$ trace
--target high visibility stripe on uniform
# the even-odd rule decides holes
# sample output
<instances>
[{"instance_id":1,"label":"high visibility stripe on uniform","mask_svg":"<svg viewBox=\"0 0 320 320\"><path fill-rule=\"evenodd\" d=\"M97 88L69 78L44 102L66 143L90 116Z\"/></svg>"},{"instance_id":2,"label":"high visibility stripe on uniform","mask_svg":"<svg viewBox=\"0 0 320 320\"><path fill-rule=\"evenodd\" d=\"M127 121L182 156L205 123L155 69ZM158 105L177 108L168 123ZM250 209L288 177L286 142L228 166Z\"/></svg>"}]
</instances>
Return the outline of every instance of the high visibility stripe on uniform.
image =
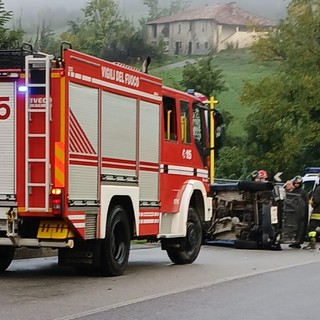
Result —
<instances>
[{"instance_id":1,"label":"high visibility stripe on uniform","mask_svg":"<svg viewBox=\"0 0 320 320\"><path fill-rule=\"evenodd\" d=\"M316 220L320 220L320 213L311 213L310 218L311 219Z\"/></svg>"},{"instance_id":2,"label":"high visibility stripe on uniform","mask_svg":"<svg viewBox=\"0 0 320 320\"><path fill-rule=\"evenodd\" d=\"M308 234L309 238L315 238L317 233L316 231L310 231Z\"/></svg>"},{"instance_id":3,"label":"high visibility stripe on uniform","mask_svg":"<svg viewBox=\"0 0 320 320\"><path fill-rule=\"evenodd\" d=\"M56 142L55 145L55 187L65 187L65 143L61 142Z\"/></svg>"}]
</instances>

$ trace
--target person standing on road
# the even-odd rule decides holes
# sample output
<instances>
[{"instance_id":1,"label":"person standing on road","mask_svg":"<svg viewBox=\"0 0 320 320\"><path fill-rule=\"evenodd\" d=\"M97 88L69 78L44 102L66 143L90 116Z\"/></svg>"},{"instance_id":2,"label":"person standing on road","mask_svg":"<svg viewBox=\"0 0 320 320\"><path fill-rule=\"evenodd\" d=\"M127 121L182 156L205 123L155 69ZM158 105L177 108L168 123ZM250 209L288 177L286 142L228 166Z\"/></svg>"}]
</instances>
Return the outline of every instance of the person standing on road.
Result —
<instances>
[{"instance_id":1,"label":"person standing on road","mask_svg":"<svg viewBox=\"0 0 320 320\"><path fill-rule=\"evenodd\" d=\"M303 202L303 209L299 217L298 218L298 229L295 241L291 244L288 247L300 249L301 248L301 244L303 244L306 236L308 221L309 214L308 209L309 211L308 202L308 195L307 191L303 189L302 178L301 176L297 176L293 178L292 182L294 189L290 192L300 195Z\"/></svg>"},{"instance_id":2,"label":"person standing on road","mask_svg":"<svg viewBox=\"0 0 320 320\"><path fill-rule=\"evenodd\" d=\"M271 204L269 200L271 194L262 201L261 210L261 215L259 219L261 219L262 243L262 248L267 249L279 251L282 250L279 240L277 236L278 234L275 229L271 222ZM251 173L251 180L257 182L264 183L268 183L268 173L264 170L256 170ZM263 194L264 190L260 193Z\"/></svg>"},{"instance_id":3,"label":"person standing on road","mask_svg":"<svg viewBox=\"0 0 320 320\"><path fill-rule=\"evenodd\" d=\"M312 249L316 249L316 240L317 232L319 232L320 228L320 184L319 184L314 191L311 200L311 204L313 208L310 218L308 230L309 244L306 246L302 248L308 250Z\"/></svg>"},{"instance_id":4,"label":"person standing on road","mask_svg":"<svg viewBox=\"0 0 320 320\"><path fill-rule=\"evenodd\" d=\"M287 193L288 192L292 192L294 189L293 181L292 180L288 180L285 184L284 187Z\"/></svg>"}]
</instances>

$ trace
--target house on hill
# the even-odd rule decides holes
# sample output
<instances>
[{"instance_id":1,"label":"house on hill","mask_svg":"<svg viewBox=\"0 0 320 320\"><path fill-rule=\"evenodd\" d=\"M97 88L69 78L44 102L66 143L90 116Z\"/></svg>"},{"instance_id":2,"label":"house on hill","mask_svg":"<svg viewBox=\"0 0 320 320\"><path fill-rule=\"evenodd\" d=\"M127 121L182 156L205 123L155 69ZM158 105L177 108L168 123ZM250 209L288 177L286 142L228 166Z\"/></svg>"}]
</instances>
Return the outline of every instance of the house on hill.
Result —
<instances>
[{"instance_id":1,"label":"house on hill","mask_svg":"<svg viewBox=\"0 0 320 320\"><path fill-rule=\"evenodd\" d=\"M275 26L274 22L266 18L256 16L238 7L235 2L225 4L208 5L204 7L196 9L190 9L174 15L160 18L147 23L148 31L148 38L150 42L155 45L163 41L166 47L166 52L171 55L177 55L181 54L190 55L203 55L211 51L219 52L228 48L245 48L250 46L254 40L255 36L270 30Z\"/></svg>"}]
</instances>

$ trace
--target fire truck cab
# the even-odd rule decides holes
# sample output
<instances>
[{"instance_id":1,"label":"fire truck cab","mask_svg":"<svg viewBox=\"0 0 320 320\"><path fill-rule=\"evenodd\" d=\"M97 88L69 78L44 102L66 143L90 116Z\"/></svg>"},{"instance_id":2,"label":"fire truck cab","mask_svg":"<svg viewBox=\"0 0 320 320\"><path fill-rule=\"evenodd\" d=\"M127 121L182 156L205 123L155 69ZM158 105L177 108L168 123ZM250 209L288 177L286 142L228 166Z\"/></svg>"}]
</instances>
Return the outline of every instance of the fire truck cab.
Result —
<instances>
[{"instance_id":1,"label":"fire truck cab","mask_svg":"<svg viewBox=\"0 0 320 320\"><path fill-rule=\"evenodd\" d=\"M164 86L160 79L125 65L106 61L72 50L70 43L63 43L61 47L61 59L36 51L29 45L23 45L20 49L0 50L0 271L6 270L14 257L15 249L23 247L59 249L59 264L76 266L81 270L93 270L102 275L115 276L122 275L127 267L131 240L142 239L161 242L162 249L166 250L171 261L178 264L192 263L198 256L202 241L202 226L212 218L212 200L207 194L209 187L209 157L208 110L198 97Z\"/></svg>"}]
</instances>

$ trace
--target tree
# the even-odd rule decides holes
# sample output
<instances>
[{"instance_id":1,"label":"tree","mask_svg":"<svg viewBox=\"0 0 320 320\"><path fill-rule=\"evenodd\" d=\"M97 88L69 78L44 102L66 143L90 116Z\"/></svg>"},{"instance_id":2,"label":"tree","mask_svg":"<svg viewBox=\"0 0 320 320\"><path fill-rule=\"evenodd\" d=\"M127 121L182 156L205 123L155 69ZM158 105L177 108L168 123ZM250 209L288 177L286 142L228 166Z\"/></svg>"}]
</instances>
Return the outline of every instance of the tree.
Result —
<instances>
[{"instance_id":1,"label":"tree","mask_svg":"<svg viewBox=\"0 0 320 320\"><path fill-rule=\"evenodd\" d=\"M77 49L96 56L101 57L106 47L107 47L117 39L118 35L124 21L119 17L118 8L116 4L113 0L90 0L84 9L82 9L84 16L84 20L73 21L69 23L70 29L61 36L66 40L73 40L74 46Z\"/></svg>"},{"instance_id":2,"label":"tree","mask_svg":"<svg viewBox=\"0 0 320 320\"><path fill-rule=\"evenodd\" d=\"M168 8L167 11L167 15L173 15L182 11L186 10L190 5L190 1L186 0L172 0L170 4L169 10Z\"/></svg>"},{"instance_id":3,"label":"tree","mask_svg":"<svg viewBox=\"0 0 320 320\"><path fill-rule=\"evenodd\" d=\"M252 166L252 160L246 153L245 149L241 147L243 144L243 140L240 138L235 138L236 140L233 146L226 146L222 148L219 152L219 157L216 162L216 166L215 170L216 176L220 178L233 179L240 179L238 178L245 179L247 176L249 171Z\"/></svg>"},{"instance_id":4,"label":"tree","mask_svg":"<svg viewBox=\"0 0 320 320\"><path fill-rule=\"evenodd\" d=\"M68 41L72 43L74 48L87 53L110 61L114 61L135 64L150 54L156 60L163 53L161 49L157 47L153 47L147 42L146 38L145 29L136 30L132 22L122 18L118 12L118 8L114 1L110 0L91 0L83 10L85 19L69 22L69 31L61 35L62 40Z\"/></svg>"},{"instance_id":5,"label":"tree","mask_svg":"<svg viewBox=\"0 0 320 320\"><path fill-rule=\"evenodd\" d=\"M288 8L288 15L286 19L280 22L277 29L265 37L260 38L253 47L253 52L257 58L272 61L277 61L279 71L256 84L245 83L242 98L242 102L252 107L254 111L248 118L245 126L248 137L247 141L241 148L253 167L248 169L264 168L270 172L284 171L283 177L291 177L302 171L305 166L320 166L320 92L319 88L320 78L320 0L293 0Z\"/></svg>"},{"instance_id":6,"label":"tree","mask_svg":"<svg viewBox=\"0 0 320 320\"><path fill-rule=\"evenodd\" d=\"M5 27L8 22L12 19L12 12L10 11L6 11L4 7L4 4L2 0L0 0L0 28L2 29L6 29Z\"/></svg>"},{"instance_id":7,"label":"tree","mask_svg":"<svg viewBox=\"0 0 320 320\"><path fill-rule=\"evenodd\" d=\"M23 36L23 32L21 29L11 30L7 28L7 24L11 21L12 17L12 12L10 11L6 11L2 0L0 0L0 49L3 49L16 48L20 46L22 41Z\"/></svg>"},{"instance_id":8,"label":"tree","mask_svg":"<svg viewBox=\"0 0 320 320\"><path fill-rule=\"evenodd\" d=\"M69 29L67 32L63 32L60 36L60 40L62 41L66 41L70 43L71 43L73 48L84 52L90 53L90 50L86 50L85 45L84 47L83 35L81 38L81 34L83 34L82 29L82 21L79 20L81 19L77 19L77 21L69 21L68 23Z\"/></svg>"},{"instance_id":9,"label":"tree","mask_svg":"<svg viewBox=\"0 0 320 320\"><path fill-rule=\"evenodd\" d=\"M55 38L54 36L55 34L51 27L47 22L45 19L42 19L41 23L38 24L37 29L36 38L34 44L34 49L40 51L45 52L49 52L47 53L58 55L59 51L59 47L58 42Z\"/></svg>"},{"instance_id":10,"label":"tree","mask_svg":"<svg viewBox=\"0 0 320 320\"><path fill-rule=\"evenodd\" d=\"M184 10L188 8L190 4L190 1L186 0L172 0L169 7L160 8L159 4L159 0L144 0L143 3L145 5L149 8L148 20L152 20L157 19L163 16L167 16L175 14Z\"/></svg>"},{"instance_id":11,"label":"tree","mask_svg":"<svg viewBox=\"0 0 320 320\"><path fill-rule=\"evenodd\" d=\"M91 0L83 10L85 18L84 21L84 25L88 36L87 40L87 45L90 46L95 55L100 56L105 48L106 46L110 45L111 42L118 37L118 33L120 29L122 22L119 15L118 10L116 3L112 0Z\"/></svg>"},{"instance_id":12,"label":"tree","mask_svg":"<svg viewBox=\"0 0 320 320\"><path fill-rule=\"evenodd\" d=\"M196 63L189 63L183 68L182 79L180 83L184 90L191 88L209 97L223 91L227 90L224 80L223 81L222 71L213 65L213 54L209 54L203 58L199 59Z\"/></svg>"},{"instance_id":13,"label":"tree","mask_svg":"<svg viewBox=\"0 0 320 320\"><path fill-rule=\"evenodd\" d=\"M149 10L148 16L148 20L153 20L159 18L161 16L161 12L159 8L159 0L144 0L143 3L144 5L148 6Z\"/></svg>"}]
</instances>

